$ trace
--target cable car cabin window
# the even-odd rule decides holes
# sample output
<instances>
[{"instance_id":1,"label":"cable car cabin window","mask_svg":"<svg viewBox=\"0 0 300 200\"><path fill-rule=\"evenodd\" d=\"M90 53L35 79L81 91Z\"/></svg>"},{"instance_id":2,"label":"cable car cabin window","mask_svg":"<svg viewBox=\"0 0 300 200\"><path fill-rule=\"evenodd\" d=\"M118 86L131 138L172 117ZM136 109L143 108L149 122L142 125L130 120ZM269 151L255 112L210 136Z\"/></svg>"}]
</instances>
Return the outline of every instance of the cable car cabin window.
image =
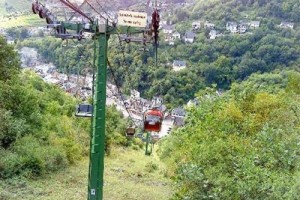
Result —
<instances>
[{"instance_id":1,"label":"cable car cabin window","mask_svg":"<svg viewBox=\"0 0 300 200\"><path fill-rule=\"evenodd\" d=\"M133 137L135 134L135 128L134 127L130 127L126 129L126 136L129 137Z\"/></svg>"},{"instance_id":2,"label":"cable car cabin window","mask_svg":"<svg viewBox=\"0 0 300 200\"><path fill-rule=\"evenodd\" d=\"M159 132L161 128L162 118L160 116L154 115L147 115L146 117L145 115L144 127L145 131L150 131Z\"/></svg>"},{"instance_id":3,"label":"cable car cabin window","mask_svg":"<svg viewBox=\"0 0 300 200\"><path fill-rule=\"evenodd\" d=\"M80 104L77 108L75 116L80 117L92 117L93 115L93 106L88 104Z\"/></svg>"},{"instance_id":4,"label":"cable car cabin window","mask_svg":"<svg viewBox=\"0 0 300 200\"><path fill-rule=\"evenodd\" d=\"M161 121L161 118L158 116L153 115L150 115L146 116L145 122L146 121L150 122L148 123L154 125L156 123Z\"/></svg>"}]
</instances>

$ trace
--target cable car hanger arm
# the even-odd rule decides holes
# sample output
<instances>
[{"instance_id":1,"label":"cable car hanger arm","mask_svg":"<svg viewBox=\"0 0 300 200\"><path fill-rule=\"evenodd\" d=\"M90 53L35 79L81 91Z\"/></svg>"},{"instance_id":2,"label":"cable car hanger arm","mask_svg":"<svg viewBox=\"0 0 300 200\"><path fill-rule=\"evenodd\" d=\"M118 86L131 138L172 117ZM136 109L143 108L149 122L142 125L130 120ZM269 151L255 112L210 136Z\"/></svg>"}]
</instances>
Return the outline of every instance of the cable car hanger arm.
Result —
<instances>
[{"instance_id":1,"label":"cable car hanger arm","mask_svg":"<svg viewBox=\"0 0 300 200\"><path fill-rule=\"evenodd\" d=\"M82 28L85 26L81 23L67 22L62 22L61 25L64 28L71 30L79 30L83 29L84 32L96 33L99 32L105 32L108 34L132 34L143 33L145 32L145 28L140 28L128 26L117 26L119 27L113 26L109 26L105 24L101 24L93 23L91 24L91 28L87 30Z\"/></svg>"}]
</instances>

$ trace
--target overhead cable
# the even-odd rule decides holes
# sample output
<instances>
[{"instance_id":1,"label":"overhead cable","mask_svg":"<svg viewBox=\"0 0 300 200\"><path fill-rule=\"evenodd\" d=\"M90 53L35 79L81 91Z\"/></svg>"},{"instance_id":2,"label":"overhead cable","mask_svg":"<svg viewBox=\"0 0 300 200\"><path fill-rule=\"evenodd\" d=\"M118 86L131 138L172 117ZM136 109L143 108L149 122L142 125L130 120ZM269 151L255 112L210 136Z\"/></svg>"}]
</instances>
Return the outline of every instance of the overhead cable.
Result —
<instances>
[{"instance_id":1,"label":"overhead cable","mask_svg":"<svg viewBox=\"0 0 300 200\"><path fill-rule=\"evenodd\" d=\"M108 65L110 73L111 73L114 81L117 88L117 90L120 96L121 95L123 94L122 93L118 84L117 85L117 81L114 73L110 64L109 60L107 60ZM125 109L127 112L129 116L129 117L135 126L138 127L138 126L135 122L131 114L128 109L124 100L122 96L121 97L121 99Z\"/></svg>"},{"instance_id":2,"label":"overhead cable","mask_svg":"<svg viewBox=\"0 0 300 200\"><path fill-rule=\"evenodd\" d=\"M108 19L106 18L94 8L95 7L91 5L88 1L89 0L85 0L86 3L98 14L99 14L100 17L106 20Z\"/></svg>"},{"instance_id":3,"label":"overhead cable","mask_svg":"<svg viewBox=\"0 0 300 200\"><path fill-rule=\"evenodd\" d=\"M60 2L61 2L76 12L80 14L84 17L91 21L92 22L93 22L92 18L91 18L84 13L75 6L70 2L68 1L70 0L60 0Z\"/></svg>"}]
</instances>

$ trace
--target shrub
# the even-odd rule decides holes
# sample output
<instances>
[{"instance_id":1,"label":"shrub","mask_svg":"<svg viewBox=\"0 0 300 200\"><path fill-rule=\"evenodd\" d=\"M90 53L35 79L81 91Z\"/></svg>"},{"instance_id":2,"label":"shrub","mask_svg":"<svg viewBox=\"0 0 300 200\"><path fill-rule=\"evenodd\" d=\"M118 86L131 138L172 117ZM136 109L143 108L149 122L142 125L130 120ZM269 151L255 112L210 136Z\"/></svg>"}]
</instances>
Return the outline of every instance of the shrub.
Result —
<instances>
[{"instance_id":1,"label":"shrub","mask_svg":"<svg viewBox=\"0 0 300 200\"><path fill-rule=\"evenodd\" d=\"M41 146L37 139L32 136L25 136L16 142L13 147L13 151L20 156L19 163L19 167L22 171L22 174L28 177L32 177L44 174L48 172L56 171L65 167L68 166L68 159L66 154L64 150L59 148L56 146Z\"/></svg>"},{"instance_id":2,"label":"shrub","mask_svg":"<svg viewBox=\"0 0 300 200\"><path fill-rule=\"evenodd\" d=\"M15 119L10 111L7 111L3 109L0 109L0 146L1 146L6 149L10 147L16 140L17 138L22 136L26 132L28 127L25 123L25 120L23 120Z\"/></svg>"},{"instance_id":3,"label":"shrub","mask_svg":"<svg viewBox=\"0 0 300 200\"><path fill-rule=\"evenodd\" d=\"M158 165L152 161L149 162L145 165L146 169L147 172L151 173L159 169Z\"/></svg>"},{"instance_id":4,"label":"shrub","mask_svg":"<svg viewBox=\"0 0 300 200\"><path fill-rule=\"evenodd\" d=\"M9 150L0 149L0 158L1 156L0 163L0 178L8 178L12 177L12 176L20 173L21 171L21 161L20 163L21 158L18 154L10 152Z\"/></svg>"},{"instance_id":5,"label":"shrub","mask_svg":"<svg viewBox=\"0 0 300 200\"><path fill-rule=\"evenodd\" d=\"M206 99L201 102L201 106L191 109L185 127L178 129L163 142L161 156L166 162L175 182L176 190L175 199L296 199L294 193L299 185L297 178L299 178L298 170L300 166L299 153L299 121L298 117L299 109L299 95L285 93L271 94L263 92L249 94L250 98L238 98L224 95L214 100Z\"/></svg>"},{"instance_id":6,"label":"shrub","mask_svg":"<svg viewBox=\"0 0 300 200\"><path fill-rule=\"evenodd\" d=\"M50 171L57 171L64 168L68 166L69 163L68 160L66 153L61 149L57 147L47 146L42 153L43 154L42 156L44 160L45 158L45 169L47 172Z\"/></svg>"}]
</instances>

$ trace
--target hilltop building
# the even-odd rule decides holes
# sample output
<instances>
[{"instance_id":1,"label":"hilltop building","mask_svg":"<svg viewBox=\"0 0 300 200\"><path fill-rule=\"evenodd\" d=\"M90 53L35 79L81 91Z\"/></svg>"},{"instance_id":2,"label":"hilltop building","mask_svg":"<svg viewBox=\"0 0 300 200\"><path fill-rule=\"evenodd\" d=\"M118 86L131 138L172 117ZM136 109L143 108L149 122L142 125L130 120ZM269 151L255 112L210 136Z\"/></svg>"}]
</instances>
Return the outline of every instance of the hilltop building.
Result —
<instances>
[{"instance_id":1,"label":"hilltop building","mask_svg":"<svg viewBox=\"0 0 300 200\"><path fill-rule=\"evenodd\" d=\"M193 43L196 37L196 34L195 33L191 31L187 31L185 34L184 39L185 42L188 43Z\"/></svg>"},{"instance_id":2,"label":"hilltop building","mask_svg":"<svg viewBox=\"0 0 300 200\"><path fill-rule=\"evenodd\" d=\"M288 28L293 29L294 27L294 23L290 22L280 22L282 23L278 26L281 28Z\"/></svg>"},{"instance_id":3,"label":"hilltop building","mask_svg":"<svg viewBox=\"0 0 300 200\"><path fill-rule=\"evenodd\" d=\"M173 63L173 70L175 71L179 71L186 68L186 61L176 60L174 60Z\"/></svg>"}]
</instances>

